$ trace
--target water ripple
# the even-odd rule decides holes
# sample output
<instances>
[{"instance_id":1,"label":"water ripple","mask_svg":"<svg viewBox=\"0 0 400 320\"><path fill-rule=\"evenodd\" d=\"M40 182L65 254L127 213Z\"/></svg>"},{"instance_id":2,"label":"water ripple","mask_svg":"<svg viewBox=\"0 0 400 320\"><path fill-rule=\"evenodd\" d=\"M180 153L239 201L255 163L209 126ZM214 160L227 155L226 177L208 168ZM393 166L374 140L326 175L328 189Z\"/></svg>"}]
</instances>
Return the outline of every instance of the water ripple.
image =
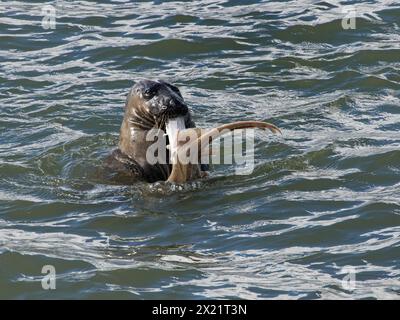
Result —
<instances>
[{"instance_id":1,"label":"water ripple","mask_svg":"<svg viewBox=\"0 0 400 320\"><path fill-rule=\"evenodd\" d=\"M192 2L134 1L77 1L57 0L56 30L42 28L42 3L22 1L0 2L0 101L0 265L0 298L50 298L40 287L42 265L51 264L57 268L57 291L51 298L176 298L311 299L398 298L400 290L399 276L400 174L399 160L400 49L399 4L396 0L358 1L246 1L205 0ZM115 185L105 179L101 171L104 157L117 145L126 94L133 82L140 78L160 78L177 84L192 110L196 123L203 127L243 119L265 120L280 125L284 134L278 137L256 132L256 169L249 176L234 176L235 165L214 166L210 178L181 186L158 184ZM353 292L341 286L346 265L355 268L357 282ZM346 11L353 9L357 18L356 29L343 30L341 23Z\"/></svg>"}]
</instances>

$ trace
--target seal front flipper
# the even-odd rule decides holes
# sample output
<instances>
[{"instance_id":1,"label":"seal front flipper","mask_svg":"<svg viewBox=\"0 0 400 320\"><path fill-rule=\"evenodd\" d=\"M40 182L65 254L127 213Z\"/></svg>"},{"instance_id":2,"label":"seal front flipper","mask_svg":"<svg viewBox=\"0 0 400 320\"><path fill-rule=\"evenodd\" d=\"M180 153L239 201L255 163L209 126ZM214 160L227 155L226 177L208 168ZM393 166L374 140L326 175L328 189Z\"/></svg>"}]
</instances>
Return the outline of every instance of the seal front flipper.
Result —
<instances>
[{"instance_id":1,"label":"seal front flipper","mask_svg":"<svg viewBox=\"0 0 400 320\"><path fill-rule=\"evenodd\" d=\"M130 185L136 182L145 180L143 170L134 160L130 159L125 155L118 149L115 149L110 155L106 157L103 164L101 174L102 178L114 184Z\"/></svg>"}]
</instances>

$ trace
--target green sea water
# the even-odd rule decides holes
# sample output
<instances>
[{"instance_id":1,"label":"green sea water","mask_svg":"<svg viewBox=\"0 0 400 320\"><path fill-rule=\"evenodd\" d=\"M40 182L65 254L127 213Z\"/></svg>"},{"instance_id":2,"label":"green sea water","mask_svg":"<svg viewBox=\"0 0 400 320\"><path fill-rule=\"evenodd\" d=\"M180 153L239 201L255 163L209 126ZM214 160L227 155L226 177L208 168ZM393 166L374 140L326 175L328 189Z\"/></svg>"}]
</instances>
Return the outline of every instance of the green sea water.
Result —
<instances>
[{"instance_id":1,"label":"green sea water","mask_svg":"<svg viewBox=\"0 0 400 320\"><path fill-rule=\"evenodd\" d=\"M0 299L229 299L323 299L400 298L400 2L388 0L364 1L231 1L205 0L189 2L151 1L0 1ZM167 80L180 88L198 126L203 127L240 120L259 120L272 122L282 129L282 137L257 131L255 141L255 170L249 175L235 175L235 165L214 165L208 179L188 184L180 189L160 183L152 184L119 185L103 179L97 173L105 158L117 145L126 94L135 81L142 78ZM56 289L47 291L42 286L42 267L52 265L56 273Z\"/></svg>"}]
</instances>

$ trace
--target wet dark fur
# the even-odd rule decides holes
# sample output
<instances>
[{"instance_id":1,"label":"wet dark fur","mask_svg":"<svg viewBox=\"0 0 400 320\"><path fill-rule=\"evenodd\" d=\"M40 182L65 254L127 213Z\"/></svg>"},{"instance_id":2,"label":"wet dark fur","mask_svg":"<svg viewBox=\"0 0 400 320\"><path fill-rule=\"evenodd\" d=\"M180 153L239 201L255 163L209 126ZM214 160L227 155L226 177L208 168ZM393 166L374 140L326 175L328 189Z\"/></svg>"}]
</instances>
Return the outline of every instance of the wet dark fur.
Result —
<instances>
[{"instance_id":1,"label":"wet dark fur","mask_svg":"<svg viewBox=\"0 0 400 320\"><path fill-rule=\"evenodd\" d=\"M195 124L192 120L190 112L178 88L168 83L161 81L142 80L136 83L131 89L126 100L124 117L121 125L119 143L118 149L113 151L111 155L107 158L105 164L108 174L108 178L117 183L129 184L139 180L143 180L148 182L163 181L167 180L171 172L171 165L167 164L156 164L152 165L147 162L146 155L147 148L155 142L151 141L146 141L145 137L149 130L155 128L159 128L165 131L165 124L168 118L180 116L184 116L186 128L194 128ZM167 159L170 157L167 152Z\"/></svg>"}]
</instances>

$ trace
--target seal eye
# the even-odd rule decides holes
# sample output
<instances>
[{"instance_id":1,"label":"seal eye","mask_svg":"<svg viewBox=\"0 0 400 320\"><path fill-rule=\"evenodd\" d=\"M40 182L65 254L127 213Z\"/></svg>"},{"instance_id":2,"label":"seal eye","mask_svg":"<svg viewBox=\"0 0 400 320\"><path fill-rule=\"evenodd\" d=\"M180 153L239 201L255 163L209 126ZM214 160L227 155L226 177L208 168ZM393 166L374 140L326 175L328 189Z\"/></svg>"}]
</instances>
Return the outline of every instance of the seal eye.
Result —
<instances>
[{"instance_id":1,"label":"seal eye","mask_svg":"<svg viewBox=\"0 0 400 320\"><path fill-rule=\"evenodd\" d=\"M144 92L144 98L148 99L148 100L152 98L155 94L154 90L150 89L146 89Z\"/></svg>"}]
</instances>

